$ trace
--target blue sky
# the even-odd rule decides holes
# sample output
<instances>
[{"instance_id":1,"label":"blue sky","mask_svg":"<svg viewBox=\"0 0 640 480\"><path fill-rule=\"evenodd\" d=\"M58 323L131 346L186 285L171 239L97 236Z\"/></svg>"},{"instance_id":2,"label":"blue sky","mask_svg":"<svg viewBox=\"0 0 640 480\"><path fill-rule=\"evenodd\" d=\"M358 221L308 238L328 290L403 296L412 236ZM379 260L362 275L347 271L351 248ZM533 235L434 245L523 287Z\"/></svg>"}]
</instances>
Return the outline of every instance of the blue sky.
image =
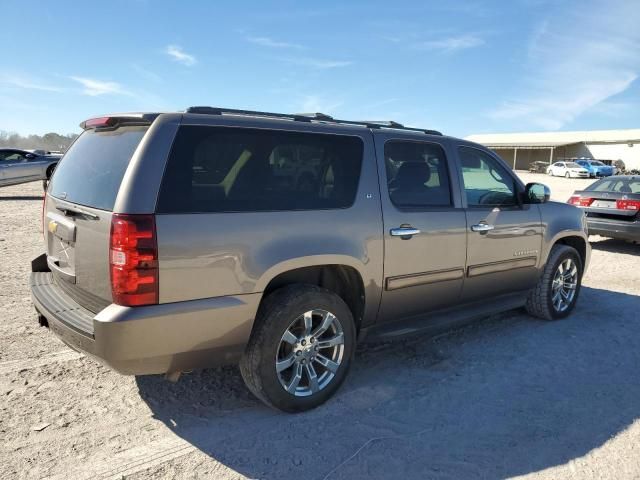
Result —
<instances>
[{"instance_id":1,"label":"blue sky","mask_svg":"<svg viewBox=\"0 0 640 480\"><path fill-rule=\"evenodd\" d=\"M438 129L455 136L492 132L640 128L640 4L637 0L579 1L521 0L507 1L406 1L243 2L111 0L107 2L2 0L0 91L0 129L22 133L77 132L80 120L108 112L148 110L179 110L191 105L210 105L283 112L319 111L348 119L391 119L405 124Z\"/></svg>"}]
</instances>

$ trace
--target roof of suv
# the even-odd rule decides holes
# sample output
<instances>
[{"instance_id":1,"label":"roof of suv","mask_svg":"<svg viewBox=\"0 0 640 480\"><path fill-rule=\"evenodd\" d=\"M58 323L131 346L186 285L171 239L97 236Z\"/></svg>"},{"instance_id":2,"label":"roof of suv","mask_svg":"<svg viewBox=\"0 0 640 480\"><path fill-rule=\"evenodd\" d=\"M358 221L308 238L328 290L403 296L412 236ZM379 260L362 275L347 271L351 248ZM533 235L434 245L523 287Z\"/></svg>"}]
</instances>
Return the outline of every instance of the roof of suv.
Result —
<instances>
[{"instance_id":1,"label":"roof of suv","mask_svg":"<svg viewBox=\"0 0 640 480\"><path fill-rule=\"evenodd\" d=\"M357 121L336 119L326 114L320 113L305 113L287 114L257 111L232 109L204 106L188 107L184 112L179 113L206 115L248 117L259 118L265 120L288 121L350 126L358 126L371 129L390 129L432 135L442 136L441 132L435 130L407 127L395 121ZM87 120L79 124L82 129L113 126L109 122L110 118L135 122L152 122L162 112L150 112L140 113L131 113L114 114Z\"/></svg>"}]
</instances>

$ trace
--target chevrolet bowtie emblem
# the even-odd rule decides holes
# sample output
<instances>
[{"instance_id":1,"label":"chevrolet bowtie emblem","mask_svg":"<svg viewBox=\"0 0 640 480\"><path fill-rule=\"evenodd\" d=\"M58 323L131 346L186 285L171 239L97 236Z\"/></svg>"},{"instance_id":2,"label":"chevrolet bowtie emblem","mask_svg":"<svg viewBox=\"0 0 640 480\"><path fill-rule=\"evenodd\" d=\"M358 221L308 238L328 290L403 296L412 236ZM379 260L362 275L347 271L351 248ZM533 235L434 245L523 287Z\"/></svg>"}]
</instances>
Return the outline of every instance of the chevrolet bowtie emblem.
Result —
<instances>
[{"instance_id":1,"label":"chevrolet bowtie emblem","mask_svg":"<svg viewBox=\"0 0 640 480\"><path fill-rule=\"evenodd\" d=\"M55 234L58 226L57 222L53 221L50 221L48 224L48 229L50 232Z\"/></svg>"}]
</instances>

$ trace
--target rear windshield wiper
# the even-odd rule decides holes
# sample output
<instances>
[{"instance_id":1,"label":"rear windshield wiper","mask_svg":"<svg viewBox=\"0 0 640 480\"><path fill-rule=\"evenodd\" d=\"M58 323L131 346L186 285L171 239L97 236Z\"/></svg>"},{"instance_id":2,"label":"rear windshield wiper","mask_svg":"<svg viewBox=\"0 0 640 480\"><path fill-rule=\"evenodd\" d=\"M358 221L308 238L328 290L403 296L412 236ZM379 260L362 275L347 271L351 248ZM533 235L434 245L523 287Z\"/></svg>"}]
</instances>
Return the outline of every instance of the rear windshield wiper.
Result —
<instances>
[{"instance_id":1,"label":"rear windshield wiper","mask_svg":"<svg viewBox=\"0 0 640 480\"><path fill-rule=\"evenodd\" d=\"M64 213L68 216L81 215L85 216L93 220L98 220L99 216L92 213L88 211L74 205L65 203L64 204L56 203L55 208L60 211Z\"/></svg>"}]
</instances>

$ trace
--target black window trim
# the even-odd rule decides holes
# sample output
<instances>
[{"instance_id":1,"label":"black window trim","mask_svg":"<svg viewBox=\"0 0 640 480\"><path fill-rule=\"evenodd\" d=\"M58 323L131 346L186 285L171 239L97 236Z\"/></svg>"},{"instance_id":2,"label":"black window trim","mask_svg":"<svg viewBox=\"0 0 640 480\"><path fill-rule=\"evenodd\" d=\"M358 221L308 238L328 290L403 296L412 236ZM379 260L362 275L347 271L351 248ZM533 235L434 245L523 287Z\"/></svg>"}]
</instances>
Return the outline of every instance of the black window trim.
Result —
<instances>
[{"instance_id":1,"label":"black window trim","mask_svg":"<svg viewBox=\"0 0 640 480\"><path fill-rule=\"evenodd\" d=\"M366 160L366 143L364 137L355 133L325 132L311 131L302 129L290 128L276 128L253 125L219 124L188 122L184 122L179 124L171 144L167 158L163 166L163 171L156 197L154 208L154 215L214 215L237 214L254 214L269 213L298 212L331 211L338 211L351 209L355 206L360 194L362 186L363 172ZM199 211L195 212L161 212L158 210L160 199L162 186L179 131L184 127L204 127L216 129L226 129L235 130L239 129L291 133L314 134L312 135L347 137L355 138L360 141L361 149L360 168L358 174L358 180L353 200L350 204L343 207L328 208L273 210L233 210L214 212Z\"/></svg>"},{"instance_id":2,"label":"black window trim","mask_svg":"<svg viewBox=\"0 0 640 480\"><path fill-rule=\"evenodd\" d=\"M447 154L447 150L444 144L436 141L402 137L393 137L384 139L382 147L382 170L384 173L384 182L380 182L385 186L384 190L390 206L401 212L445 212L459 210L461 209L455 205L452 177L452 169L451 160ZM386 168L386 147L388 142L401 142L425 144L435 145L441 148L444 155L445 164L445 168L447 172L447 180L449 184L449 195L450 205L417 206L413 207L396 205L391 198L389 190L387 173Z\"/></svg>"}]
</instances>

